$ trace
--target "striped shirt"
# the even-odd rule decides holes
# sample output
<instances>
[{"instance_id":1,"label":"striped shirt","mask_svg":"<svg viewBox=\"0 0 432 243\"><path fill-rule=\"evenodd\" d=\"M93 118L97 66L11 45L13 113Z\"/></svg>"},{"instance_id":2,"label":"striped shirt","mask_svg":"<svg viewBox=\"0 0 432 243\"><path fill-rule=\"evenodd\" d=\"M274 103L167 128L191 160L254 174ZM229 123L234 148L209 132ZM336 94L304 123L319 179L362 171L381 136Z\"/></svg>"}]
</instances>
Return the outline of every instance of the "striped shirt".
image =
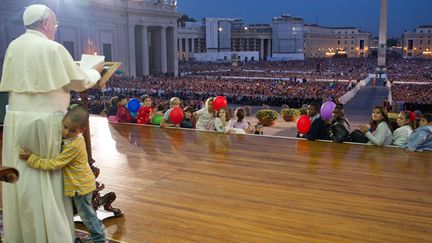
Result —
<instances>
[{"instance_id":1,"label":"striped shirt","mask_svg":"<svg viewBox=\"0 0 432 243\"><path fill-rule=\"evenodd\" d=\"M69 139L65 139L62 151L58 156L52 159L43 158L37 155L33 154L28 158L27 163L31 167L44 170L54 170L63 168L64 195L72 197L76 195L85 195L96 190L96 184L94 175L88 163L88 159L85 142L83 137L81 134L75 138Z\"/></svg>"}]
</instances>

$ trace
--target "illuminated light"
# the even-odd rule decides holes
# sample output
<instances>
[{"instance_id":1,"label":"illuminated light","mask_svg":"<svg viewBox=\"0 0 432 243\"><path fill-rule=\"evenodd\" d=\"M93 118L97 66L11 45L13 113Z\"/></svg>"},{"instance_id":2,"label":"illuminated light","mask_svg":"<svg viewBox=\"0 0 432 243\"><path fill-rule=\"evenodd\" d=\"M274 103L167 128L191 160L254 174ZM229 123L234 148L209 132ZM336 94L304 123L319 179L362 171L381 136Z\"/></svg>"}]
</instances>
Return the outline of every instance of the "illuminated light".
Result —
<instances>
[{"instance_id":1,"label":"illuminated light","mask_svg":"<svg viewBox=\"0 0 432 243\"><path fill-rule=\"evenodd\" d=\"M431 55L432 53L432 52L427 50L428 51L423 51L423 54L426 55Z\"/></svg>"},{"instance_id":2,"label":"illuminated light","mask_svg":"<svg viewBox=\"0 0 432 243\"><path fill-rule=\"evenodd\" d=\"M97 55L99 53L95 52L94 51L94 55Z\"/></svg>"},{"instance_id":3,"label":"illuminated light","mask_svg":"<svg viewBox=\"0 0 432 243\"><path fill-rule=\"evenodd\" d=\"M244 30L247 31L248 29L248 27L244 27Z\"/></svg>"},{"instance_id":4,"label":"illuminated light","mask_svg":"<svg viewBox=\"0 0 432 243\"><path fill-rule=\"evenodd\" d=\"M224 29L221 27L219 27L218 30L220 32Z\"/></svg>"}]
</instances>

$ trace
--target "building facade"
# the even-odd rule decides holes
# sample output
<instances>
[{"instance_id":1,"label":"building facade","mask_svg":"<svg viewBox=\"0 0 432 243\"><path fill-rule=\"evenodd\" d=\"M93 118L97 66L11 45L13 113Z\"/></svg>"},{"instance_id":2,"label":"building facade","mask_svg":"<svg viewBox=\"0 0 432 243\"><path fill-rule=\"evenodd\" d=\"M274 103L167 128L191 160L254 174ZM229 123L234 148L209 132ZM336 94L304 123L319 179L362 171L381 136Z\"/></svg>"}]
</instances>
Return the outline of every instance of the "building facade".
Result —
<instances>
[{"instance_id":1,"label":"building facade","mask_svg":"<svg viewBox=\"0 0 432 243\"><path fill-rule=\"evenodd\" d=\"M354 27L338 27L334 28L315 25L305 25L304 30L304 38L305 42L304 47L305 58L313 58L332 57L336 55L345 56L349 58L356 58L367 57L369 54L371 43L371 34L367 32L363 32Z\"/></svg>"},{"instance_id":2,"label":"building facade","mask_svg":"<svg viewBox=\"0 0 432 243\"><path fill-rule=\"evenodd\" d=\"M291 15L284 14L279 17L274 17L272 21L272 48L273 58L283 60L304 60L304 20L301 18L291 16Z\"/></svg>"},{"instance_id":3,"label":"building facade","mask_svg":"<svg viewBox=\"0 0 432 243\"><path fill-rule=\"evenodd\" d=\"M179 44L178 55L179 61L187 61L191 60L202 61L228 61L235 57L242 61L256 61L265 59L264 47L260 48L261 42L264 46L264 38L270 40L271 36L271 29L265 33L261 33L260 28L256 26L248 26L244 25L243 20L238 18L206 18L201 22L185 22L183 27L179 27L178 32ZM270 53L267 49L266 53ZM267 44L270 45L269 40Z\"/></svg>"},{"instance_id":4,"label":"building facade","mask_svg":"<svg viewBox=\"0 0 432 243\"><path fill-rule=\"evenodd\" d=\"M53 0L40 1L47 5L55 12L60 23L57 33L56 40L65 46L75 60L80 60L82 53L104 55L107 61L118 61L123 63L121 68L127 75L140 76L152 74L160 74L177 76L178 72L177 51L177 20L180 16L176 11L176 1L172 0L103 0L81 1ZM2 63L5 52L9 43L25 31L21 17L25 7L29 5L34 1L0 1L0 8L0 57Z\"/></svg>"},{"instance_id":5,"label":"building facade","mask_svg":"<svg viewBox=\"0 0 432 243\"><path fill-rule=\"evenodd\" d=\"M424 25L417 27L414 31L410 32L408 31L403 34L403 56L413 58L432 58L432 25Z\"/></svg>"}]
</instances>

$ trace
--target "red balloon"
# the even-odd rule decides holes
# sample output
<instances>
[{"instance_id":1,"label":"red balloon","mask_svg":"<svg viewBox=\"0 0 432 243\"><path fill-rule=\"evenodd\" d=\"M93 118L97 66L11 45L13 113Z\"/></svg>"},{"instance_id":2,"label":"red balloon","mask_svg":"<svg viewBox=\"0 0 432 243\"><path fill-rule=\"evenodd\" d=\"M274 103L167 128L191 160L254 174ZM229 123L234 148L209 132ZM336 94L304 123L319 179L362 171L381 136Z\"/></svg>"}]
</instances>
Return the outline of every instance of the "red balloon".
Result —
<instances>
[{"instance_id":1,"label":"red balloon","mask_svg":"<svg viewBox=\"0 0 432 243\"><path fill-rule=\"evenodd\" d=\"M415 121L416 120L416 116L414 112L410 111L410 121L411 123Z\"/></svg>"},{"instance_id":2,"label":"red balloon","mask_svg":"<svg viewBox=\"0 0 432 243\"><path fill-rule=\"evenodd\" d=\"M311 122L309 116L306 115L302 115L298 118L297 123L297 128L300 133L305 134L309 131L311 124Z\"/></svg>"},{"instance_id":3,"label":"red balloon","mask_svg":"<svg viewBox=\"0 0 432 243\"><path fill-rule=\"evenodd\" d=\"M182 109L179 107L175 107L171 110L170 115L170 121L174 124L179 124L183 119L184 115Z\"/></svg>"},{"instance_id":4,"label":"red balloon","mask_svg":"<svg viewBox=\"0 0 432 243\"><path fill-rule=\"evenodd\" d=\"M213 101L213 106L216 111L218 111L222 108L225 107L226 109L227 105L227 101L224 96L217 96Z\"/></svg>"}]
</instances>

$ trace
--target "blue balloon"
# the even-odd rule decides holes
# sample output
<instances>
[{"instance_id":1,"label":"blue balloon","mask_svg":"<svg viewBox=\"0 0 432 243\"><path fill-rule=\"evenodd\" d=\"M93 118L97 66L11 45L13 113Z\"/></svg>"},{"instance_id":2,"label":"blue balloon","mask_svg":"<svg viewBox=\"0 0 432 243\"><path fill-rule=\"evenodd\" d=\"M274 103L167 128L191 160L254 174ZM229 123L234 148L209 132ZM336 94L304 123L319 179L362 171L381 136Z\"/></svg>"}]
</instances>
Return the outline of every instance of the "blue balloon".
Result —
<instances>
[{"instance_id":1,"label":"blue balloon","mask_svg":"<svg viewBox=\"0 0 432 243\"><path fill-rule=\"evenodd\" d=\"M137 98L133 98L129 100L127 106L129 110L129 111L134 113L138 111L140 107L140 103L138 99Z\"/></svg>"}]
</instances>

